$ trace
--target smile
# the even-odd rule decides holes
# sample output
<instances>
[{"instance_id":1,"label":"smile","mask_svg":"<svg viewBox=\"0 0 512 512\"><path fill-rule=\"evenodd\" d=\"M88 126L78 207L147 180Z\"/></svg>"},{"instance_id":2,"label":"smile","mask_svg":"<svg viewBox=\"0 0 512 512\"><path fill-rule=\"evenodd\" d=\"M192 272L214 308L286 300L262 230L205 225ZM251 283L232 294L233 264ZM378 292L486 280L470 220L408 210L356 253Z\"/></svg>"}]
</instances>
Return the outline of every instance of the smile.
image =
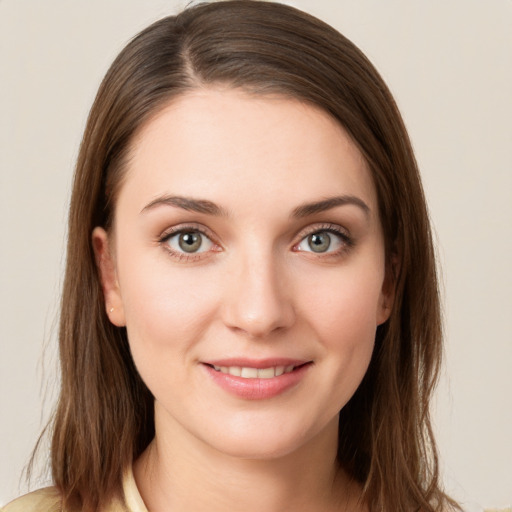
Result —
<instances>
[{"instance_id":1,"label":"smile","mask_svg":"<svg viewBox=\"0 0 512 512\"><path fill-rule=\"evenodd\" d=\"M238 366L228 366L230 367L212 365L215 370L224 374L240 377L247 379L268 379L280 376L286 373L290 373L294 370L295 366L293 365L269 367L267 368L242 367Z\"/></svg>"},{"instance_id":2,"label":"smile","mask_svg":"<svg viewBox=\"0 0 512 512\"><path fill-rule=\"evenodd\" d=\"M204 362L201 366L214 383L226 392L239 398L247 400L259 400L273 398L299 385L309 372L313 365L313 361L295 360L284 358L262 360L256 361L243 358Z\"/></svg>"}]
</instances>

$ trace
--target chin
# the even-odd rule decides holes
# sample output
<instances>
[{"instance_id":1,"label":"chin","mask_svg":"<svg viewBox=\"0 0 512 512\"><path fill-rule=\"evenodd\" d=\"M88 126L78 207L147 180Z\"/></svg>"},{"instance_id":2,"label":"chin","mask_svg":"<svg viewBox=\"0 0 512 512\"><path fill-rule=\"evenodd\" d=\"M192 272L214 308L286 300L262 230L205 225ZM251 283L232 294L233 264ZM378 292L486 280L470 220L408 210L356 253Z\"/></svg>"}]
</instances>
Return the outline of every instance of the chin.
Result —
<instances>
[{"instance_id":1,"label":"chin","mask_svg":"<svg viewBox=\"0 0 512 512\"><path fill-rule=\"evenodd\" d=\"M274 460L283 458L299 450L305 444L297 440L283 439L276 439L262 438L265 436L261 435L257 438L251 438L229 439L224 442L214 442L209 445L219 452L230 457L245 460Z\"/></svg>"},{"instance_id":2,"label":"chin","mask_svg":"<svg viewBox=\"0 0 512 512\"><path fill-rule=\"evenodd\" d=\"M219 426L215 432L209 431L211 435L203 436L203 441L218 452L234 458L249 460L274 460L283 458L296 453L307 452L315 444L319 442L336 451L338 416L327 424L321 425L307 424L303 421L297 421L295 425L290 421L279 424L271 421L262 424L255 421L250 424L242 425L229 425Z\"/></svg>"}]
</instances>

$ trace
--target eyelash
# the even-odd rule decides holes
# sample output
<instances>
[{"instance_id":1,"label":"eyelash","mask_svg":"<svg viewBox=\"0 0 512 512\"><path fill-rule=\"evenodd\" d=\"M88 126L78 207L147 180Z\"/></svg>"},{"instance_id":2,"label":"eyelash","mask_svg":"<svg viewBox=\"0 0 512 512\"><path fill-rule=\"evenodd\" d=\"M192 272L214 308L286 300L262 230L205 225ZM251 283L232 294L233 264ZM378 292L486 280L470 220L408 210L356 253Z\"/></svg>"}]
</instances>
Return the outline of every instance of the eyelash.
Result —
<instances>
[{"instance_id":1,"label":"eyelash","mask_svg":"<svg viewBox=\"0 0 512 512\"><path fill-rule=\"evenodd\" d=\"M298 243L294 244L293 248L298 252L306 252L317 258L335 258L346 254L354 245L354 241L347 231L335 224L325 223L327 224L318 225L306 228L304 231L300 232L298 236L300 239ZM340 239L341 243L341 247L334 251L322 253L316 253L313 251L303 251L297 247L304 242L310 235L325 233L336 235Z\"/></svg>"},{"instance_id":2,"label":"eyelash","mask_svg":"<svg viewBox=\"0 0 512 512\"><path fill-rule=\"evenodd\" d=\"M191 224L189 225L181 225L173 227L165 231L158 239L158 243L175 258L180 261L193 262L205 257L210 252L221 252L221 247L210 232L199 225ZM323 224L309 227L302 231L298 235L299 241L293 245L292 249L296 252L309 253L309 257L322 258L334 258L339 257L347 253L354 245L354 240L345 230L334 224ZM184 233L198 233L202 236L208 239L214 248L206 251L192 253L188 253L175 250L168 244L170 239ZM306 251L298 248L310 235L325 233L332 234L338 237L341 242L341 247L334 251L324 253L312 251Z\"/></svg>"},{"instance_id":3,"label":"eyelash","mask_svg":"<svg viewBox=\"0 0 512 512\"><path fill-rule=\"evenodd\" d=\"M167 242L172 238L178 235L186 233L198 233L210 241L213 247L215 247L212 252L219 252L220 246L216 243L214 238L210 232L199 225L192 224L190 225L182 225L171 228L165 231L158 239L158 243L164 247L164 249L170 253L172 257L176 258L180 261L192 262L203 258L205 254L213 250L193 253L181 252L173 249Z\"/></svg>"}]
</instances>

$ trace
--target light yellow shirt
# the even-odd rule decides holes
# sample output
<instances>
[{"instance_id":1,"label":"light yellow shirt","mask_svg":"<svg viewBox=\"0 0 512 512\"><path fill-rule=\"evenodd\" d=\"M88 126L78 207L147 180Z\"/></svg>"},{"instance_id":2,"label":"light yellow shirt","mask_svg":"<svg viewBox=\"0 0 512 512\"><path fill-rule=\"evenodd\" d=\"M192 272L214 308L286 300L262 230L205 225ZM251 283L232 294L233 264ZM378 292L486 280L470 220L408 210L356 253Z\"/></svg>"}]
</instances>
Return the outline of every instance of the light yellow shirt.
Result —
<instances>
[{"instance_id":1,"label":"light yellow shirt","mask_svg":"<svg viewBox=\"0 0 512 512\"><path fill-rule=\"evenodd\" d=\"M0 510L3 512L66 512L61 509L61 502L59 492L53 487L47 487L27 494L13 501ZM102 512L148 512L137 488L131 469L125 475L123 482L123 491L125 504L117 500L110 503Z\"/></svg>"},{"instance_id":2,"label":"light yellow shirt","mask_svg":"<svg viewBox=\"0 0 512 512\"><path fill-rule=\"evenodd\" d=\"M53 487L48 487L33 492L18 498L1 509L1 512L66 512L61 509L60 496L57 490ZM148 512L139 492L134 479L133 474L130 467L123 480L124 503L117 501L111 503L101 512ZM505 509L489 509L481 512L512 512L512 507Z\"/></svg>"}]
</instances>

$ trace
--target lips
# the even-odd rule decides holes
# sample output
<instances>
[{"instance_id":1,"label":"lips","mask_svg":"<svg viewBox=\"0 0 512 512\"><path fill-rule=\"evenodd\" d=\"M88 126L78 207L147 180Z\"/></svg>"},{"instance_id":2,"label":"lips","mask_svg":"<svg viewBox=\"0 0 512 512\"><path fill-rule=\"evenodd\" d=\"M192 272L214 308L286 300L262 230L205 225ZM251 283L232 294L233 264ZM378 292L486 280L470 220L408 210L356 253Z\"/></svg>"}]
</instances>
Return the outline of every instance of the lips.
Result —
<instances>
[{"instance_id":1,"label":"lips","mask_svg":"<svg viewBox=\"0 0 512 512\"><path fill-rule=\"evenodd\" d=\"M231 359L204 362L202 366L215 383L227 392L240 398L254 400L271 398L285 392L299 384L312 364L311 361L283 359L250 360L244 359Z\"/></svg>"},{"instance_id":2,"label":"lips","mask_svg":"<svg viewBox=\"0 0 512 512\"><path fill-rule=\"evenodd\" d=\"M285 373L289 373L293 371L295 367L294 365L269 367L265 368L244 367L236 366L218 366L214 365L213 368L217 371L234 376L251 379L258 378L267 379L277 377Z\"/></svg>"}]
</instances>

